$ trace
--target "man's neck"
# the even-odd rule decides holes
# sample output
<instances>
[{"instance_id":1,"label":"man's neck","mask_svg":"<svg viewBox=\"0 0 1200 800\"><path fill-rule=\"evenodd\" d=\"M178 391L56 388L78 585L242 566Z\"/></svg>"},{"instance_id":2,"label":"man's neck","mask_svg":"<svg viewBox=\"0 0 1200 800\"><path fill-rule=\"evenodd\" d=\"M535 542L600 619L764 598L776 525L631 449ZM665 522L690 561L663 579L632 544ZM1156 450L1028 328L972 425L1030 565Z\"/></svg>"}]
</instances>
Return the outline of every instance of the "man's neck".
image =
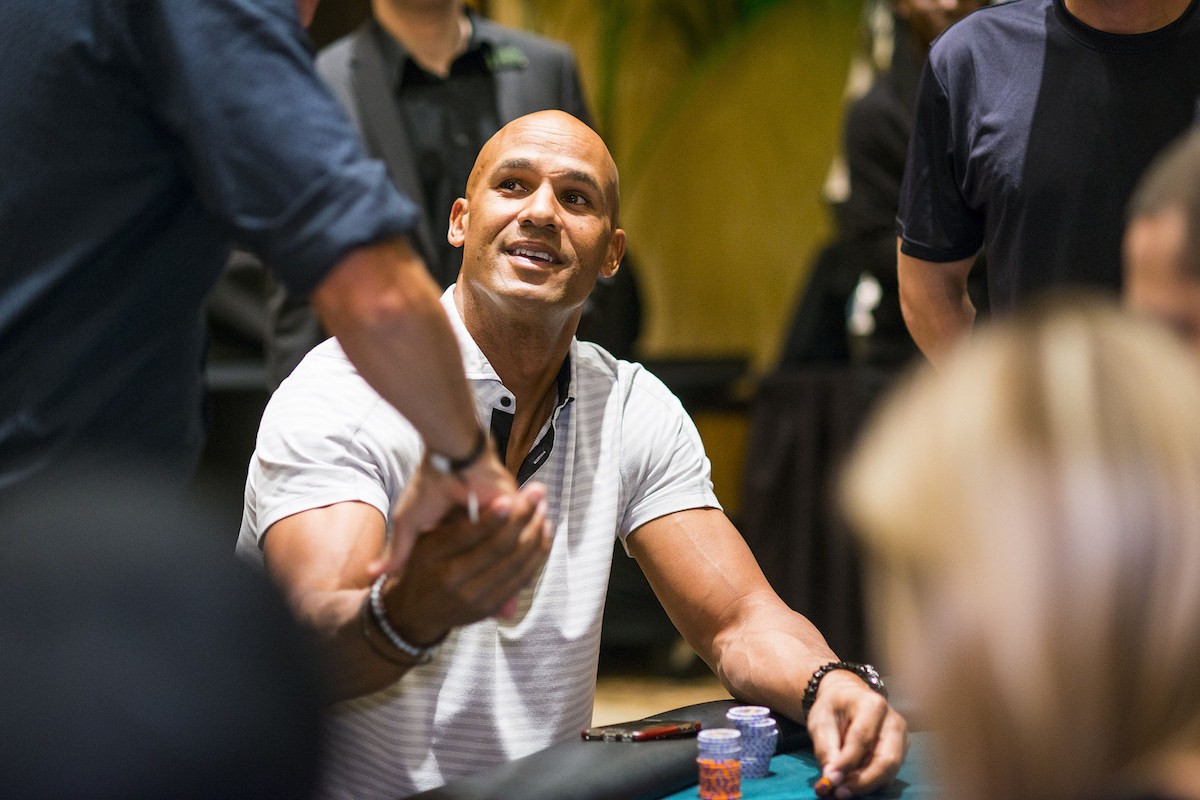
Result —
<instances>
[{"instance_id":1,"label":"man's neck","mask_svg":"<svg viewBox=\"0 0 1200 800\"><path fill-rule=\"evenodd\" d=\"M446 77L454 60L465 51L469 43L471 32L470 20L457 0L372 0L373 13L379 24L404 46L410 57L425 70L441 77Z\"/></svg>"},{"instance_id":2,"label":"man's neck","mask_svg":"<svg viewBox=\"0 0 1200 800\"><path fill-rule=\"evenodd\" d=\"M506 461L514 473L536 440L536 436L556 405L558 375L568 355L581 310L565 315L560 319L538 319L543 325L529 325L528 319L496 315L485 301L479 302L462 292L460 284L455 293L458 310L468 331L503 383L514 395L515 405L513 425Z\"/></svg>"},{"instance_id":3,"label":"man's neck","mask_svg":"<svg viewBox=\"0 0 1200 800\"><path fill-rule=\"evenodd\" d=\"M1089 27L1109 33L1120 34L1135 34L1151 32L1165 27L1180 18L1190 4L1191 0L1064 0L1068 12Z\"/></svg>"}]
</instances>

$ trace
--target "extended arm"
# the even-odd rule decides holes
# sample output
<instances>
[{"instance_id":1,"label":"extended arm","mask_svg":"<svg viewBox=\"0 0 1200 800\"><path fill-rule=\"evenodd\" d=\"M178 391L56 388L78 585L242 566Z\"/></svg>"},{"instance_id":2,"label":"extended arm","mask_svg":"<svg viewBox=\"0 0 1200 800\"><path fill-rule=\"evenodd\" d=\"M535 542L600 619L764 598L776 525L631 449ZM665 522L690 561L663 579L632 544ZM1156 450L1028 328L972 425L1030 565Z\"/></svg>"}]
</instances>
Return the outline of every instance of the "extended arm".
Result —
<instances>
[{"instance_id":1,"label":"extended arm","mask_svg":"<svg viewBox=\"0 0 1200 800\"><path fill-rule=\"evenodd\" d=\"M462 370L461 358L451 326L439 302L439 292L420 259L402 238L357 248L342 259L315 290L310 300L326 329L337 337L348 357L368 383L409 420L433 451L455 459L471 452L479 430L474 403ZM482 502L515 490L515 482L489 447L465 477Z\"/></svg>"},{"instance_id":2,"label":"extended arm","mask_svg":"<svg viewBox=\"0 0 1200 800\"><path fill-rule=\"evenodd\" d=\"M319 644L328 657L334 696L339 699L367 693L383 688L401 677L407 670L382 658L374 652L361 631L359 617L369 584L365 565L382 549L385 533L384 517L373 506L358 502L346 502L306 511L284 518L269 528L263 543L265 561L271 575L287 594L294 612L302 623L317 633Z\"/></svg>"},{"instance_id":3,"label":"extended arm","mask_svg":"<svg viewBox=\"0 0 1200 800\"><path fill-rule=\"evenodd\" d=\"M808 679L819 666L838 659L817 630L807 619L788 608L769 585L739 533L719 509L696 509L663 516L642 526L630 536L629 546L675 625L737 699L768 705L798 720L804 719L801 702ZM827 774L840 773L848 790L862 794L889 782L899 769L906 747L906 726L903 719L877 694L849 672L834 671L823 680L807 722L817 755Z\"/></svg>"},{"instance_id":4,"label":"extended arm","mask_svg":"<svg viewBox=\"0 0 1200 800\"><path fill-rule=\"evenodd\" d=\"M967 278L975 260L974 256L957 261L940 263L925 261L901 252L898 247L898 277L901 307L906 324L913 339L931 362L937 366L956 342L969 333L974 323L975 309L968 294Z\"/></svg>"}]
</instances>

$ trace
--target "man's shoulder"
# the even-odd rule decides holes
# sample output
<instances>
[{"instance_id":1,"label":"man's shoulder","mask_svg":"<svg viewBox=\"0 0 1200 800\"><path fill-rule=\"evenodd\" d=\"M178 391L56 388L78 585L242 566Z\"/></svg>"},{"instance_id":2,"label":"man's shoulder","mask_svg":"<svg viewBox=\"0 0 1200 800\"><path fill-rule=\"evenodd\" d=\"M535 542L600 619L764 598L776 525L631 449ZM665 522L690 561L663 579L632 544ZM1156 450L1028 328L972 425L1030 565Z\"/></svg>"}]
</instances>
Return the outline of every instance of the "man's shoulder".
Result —
<instances>
[{"instance_id":1,"label":"man's shoulder","mask_svg":"<svg viewBox=\"0 0 1200 800\"><path fill-rule=\"evenodd\" d=\"M600 345L588 341L576 340L572 353L574 364L575 377L580 384L575 391L596 391L604 387L610 387L631 380L633 372L637 370L637 365L617 358Z\"/></svg>"},{"instance_id":2,"label":"man's shoulder","mask_svg":"<svg viewBox=\"0 0 1200 800\"><path fill-rule=\"evenodd\" d=\"M638 362L619 359L597 344L578 340L575 355L577 364L576 375L580 383L576 390L581 394L611 396L614 392L622 396L625 407L641 402L667 406L682 413L682 404L670 389L660 379Z\"/></svg>"},{"instance_id":3,"label":"man's shoulder","mask_svg":"<svg viewBox=\"0 0 1200 800\"><path fill-rule=\"evenodd\" d=\"M323 47L317 54L315 61L318 70L324 79L328 80L340 70L344 70L351 62L360 41L369 35L369 23L365 23L354 30Z\"/></svg>"},{"instance_id":4,"label":"man's shoulder","mask_svg":"<svg viewBox=\"0 0 1200 800\"><path fill-rule=\"evenodd\" d=\"M480 38L504 47L515 47L523 51L525 55L547 58L574 60L574 52L570 46L563 42L536 34L509 27L476 15L473 20Z\"/></svg>"},{"instance_id":5,"label":"man's shoulder","mask_svg":"<svg viewBox=\"0 0 1200 800\"><path fill-rule=\"evenodd\" d=\"M994 48L998 58L1012 57L1012 47L1042 42L1046 29L1046 17L1053 9L1053 0L1009 0L997 4L983 6L952 25L933 43L929 56L935 67L948 61L953 63Z\"/></svg>"},{"instance_id":6,"label":"man's shoulder","mask_svg":"<svg viewBox=\"0 0 1200 800\"><path fill-rule=\"evenodd\" d=\"M321 408L337 409L341 418L364 415L383 400L381 396L361 377L335 338L329 338L315 347L306 355L272 395L264 422L284 409L304 408L309 414Z\"/></svg>"},{"instance_id":7,"label":"man's shoulder","mask_svg":"<svg viewBox=\"0 0 1200 800\"><path fill-rule=\"evenodd\" d=\"M356 459L361 463L373 463L387 474L398 457L420 450L420 438L409 421L366 382L346 356L336 339L331 338L314 348L272 394L262 415L257 440L257 452L286 452L293 461L300 452L307 455L310 464L344 464Z\"/></svg>"}]
</instances>

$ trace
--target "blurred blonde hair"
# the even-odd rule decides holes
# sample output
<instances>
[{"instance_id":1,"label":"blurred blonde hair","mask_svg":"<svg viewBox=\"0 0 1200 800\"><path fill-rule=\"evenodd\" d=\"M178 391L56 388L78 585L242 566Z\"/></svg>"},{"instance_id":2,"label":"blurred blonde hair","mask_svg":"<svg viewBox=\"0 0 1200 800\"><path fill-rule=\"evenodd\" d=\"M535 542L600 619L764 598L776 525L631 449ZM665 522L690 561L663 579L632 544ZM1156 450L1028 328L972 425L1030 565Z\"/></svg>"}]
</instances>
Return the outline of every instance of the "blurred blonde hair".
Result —
<instances>
[{"instance_id":1,"label":"blurred blonde hair","mask_svg":"<svg viewBox=\"0 0 1200 800\"><path fill-rule=\"evenodd\" d=\"M1050 307L975 335L940 373L925 369L886 402L849 463L842 483L844 508L879 566L880 601L887 603L889 656L936 733L949 797L985 800L1083 797L1143 768L1147 760L1170 749L1195 749L1200 741L1200 381L1193 358L1162 329L1092 301Z\"/></svg>"},{"instance_id":2,"label":"blurred blonde hair","mask_svg":"<svg viewBox=\"0 0 1200 800\"><path fill-rule=\"evenodd\" d=\"M1200 128L1193 127L1157 155L1140 179L1127 206L1127 218L1131 221L1139 217L1155 216L1174 209L1181 211L1186 219L1187 229L1179 266L1183 274L1193 280L1200 279Z\"/></svg>"}]
</instances>

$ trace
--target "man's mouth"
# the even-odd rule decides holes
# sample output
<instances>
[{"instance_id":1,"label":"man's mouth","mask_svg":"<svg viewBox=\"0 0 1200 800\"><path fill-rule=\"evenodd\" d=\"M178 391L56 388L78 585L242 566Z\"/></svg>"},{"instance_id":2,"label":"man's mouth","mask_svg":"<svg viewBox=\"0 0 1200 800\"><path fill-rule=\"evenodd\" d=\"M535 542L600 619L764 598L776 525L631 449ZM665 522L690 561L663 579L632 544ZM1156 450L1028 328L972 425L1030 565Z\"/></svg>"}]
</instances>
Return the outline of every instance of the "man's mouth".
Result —
<instances>
[{"instance_id":1,"label":"man's mouth","mask_svg":"<svg viewBox=\"0 0 1200 800\"><path fill-rule=\"evenodd\" d=\"M535 261L548 264L557 263L558 259L555 253L547 248L529 244L512 245L506 249L506 253L511 256L526 258Z\"/></svg>"}]
</instances>

